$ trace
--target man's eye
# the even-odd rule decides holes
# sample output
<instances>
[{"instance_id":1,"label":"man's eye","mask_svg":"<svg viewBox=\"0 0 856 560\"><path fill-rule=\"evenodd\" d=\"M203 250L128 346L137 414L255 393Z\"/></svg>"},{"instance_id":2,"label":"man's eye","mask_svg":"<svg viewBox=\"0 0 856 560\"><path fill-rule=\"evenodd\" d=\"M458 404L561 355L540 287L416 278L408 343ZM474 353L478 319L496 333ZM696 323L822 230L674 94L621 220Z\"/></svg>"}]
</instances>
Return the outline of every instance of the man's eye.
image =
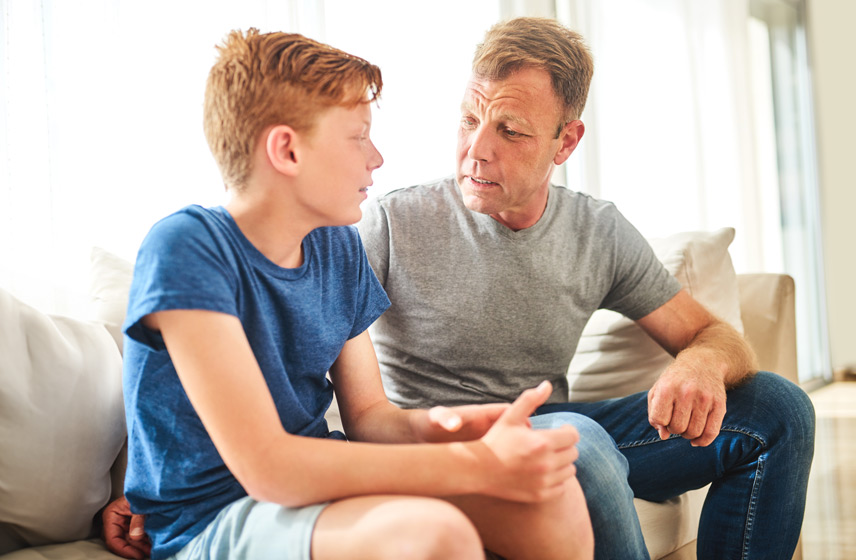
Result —
<instances>
[{"instance_id":1,"label":"man's eye","mask_svg":"<svg viewBox=\"0 0 856 560\"><path fill-rule=\"evenodd\" d=\"M461 125L466 128L471 128L475 127L475 121L473 118L469 117L463 117L461 120Z\"/></svg>"},{"instance_id":2,"label":"man's eye","mask_svg":"<svg viewBox=\"0 0 856 560\"><path fill-rule=\"evenodd\" d=\"M504 132L506 136L513 138L522 136L522 134L512 129L510 129L506 128Z\"/></svg>"}]
</instances>

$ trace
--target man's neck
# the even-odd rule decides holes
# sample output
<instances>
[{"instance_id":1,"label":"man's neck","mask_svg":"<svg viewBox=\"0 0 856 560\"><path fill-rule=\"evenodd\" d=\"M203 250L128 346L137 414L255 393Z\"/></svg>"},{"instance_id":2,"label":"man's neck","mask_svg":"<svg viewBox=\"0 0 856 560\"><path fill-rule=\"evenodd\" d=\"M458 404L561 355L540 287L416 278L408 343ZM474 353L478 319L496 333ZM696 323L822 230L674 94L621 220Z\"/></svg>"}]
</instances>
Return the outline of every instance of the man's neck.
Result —
<instances>
[{"instance_id":1,"label":"man's neck","mask_svg":"<svg viewBox=\"0 0 856 560\"><path fill-rule=\"evenodd\" d=\"M541 218L546 210L549 193L549 188L544 192L543 202L532 209L528 209L523 211L517 211L513 210L505 212L500 212L496 214L490 214L490 217L513 231L519 231L534 226Z\"/></svg>"}]
</instances>

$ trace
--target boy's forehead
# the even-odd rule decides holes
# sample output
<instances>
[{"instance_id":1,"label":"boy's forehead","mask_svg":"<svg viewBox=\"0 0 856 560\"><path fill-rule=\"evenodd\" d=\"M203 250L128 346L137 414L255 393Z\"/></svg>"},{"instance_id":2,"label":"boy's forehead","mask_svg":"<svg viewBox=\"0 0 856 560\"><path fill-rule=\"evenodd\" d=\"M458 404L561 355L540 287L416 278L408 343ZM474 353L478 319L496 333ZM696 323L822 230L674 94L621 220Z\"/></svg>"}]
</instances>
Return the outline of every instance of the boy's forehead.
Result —
<instances>
[{"instance_id":1,"label":"boy's forehead","mask_svg":"<svg viewBox=\"0 0 856 560\"><path fill-rule=\"evenodd\" d=\"M355 124L359 124L370 125L372 121L372 113L370 103L365 102L353 106L345 105L335 105L321 113L320 117L340 122L345 121Z\"/></svg>"}]
</instances>

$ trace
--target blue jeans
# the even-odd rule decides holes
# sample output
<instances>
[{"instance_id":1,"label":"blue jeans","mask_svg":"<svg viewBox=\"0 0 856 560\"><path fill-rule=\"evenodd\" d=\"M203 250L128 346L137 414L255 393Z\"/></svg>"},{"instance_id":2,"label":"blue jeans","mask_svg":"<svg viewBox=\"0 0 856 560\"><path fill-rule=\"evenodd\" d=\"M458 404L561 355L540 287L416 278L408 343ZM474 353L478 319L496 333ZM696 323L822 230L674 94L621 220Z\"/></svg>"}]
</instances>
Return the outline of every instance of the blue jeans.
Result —
<instances>
[{"instance_id":1,"label":"blue jeans","mask_svg":"<svg viewBox=\"0 0 856 560\"><path fill-rule=\"evenodd\" d=\"M720 434L711 445L699 449L678 435L662 441L647 420L647 392L601 402L548 404L538 409L532 425L538 427L571 422L581 433L577 472L592 518L597 559L625 559L648 558L632 502L632 495L650 501L662 501L712 483L702 512L697 545L698 559L790 559L794 552L802 524L808 478L814 449L815 418L812 404L802 389L778 375L761 371L747 382L727 393L727 410ZM590 420L604 428L599 430Z\"/></svg>"}]
</instances>

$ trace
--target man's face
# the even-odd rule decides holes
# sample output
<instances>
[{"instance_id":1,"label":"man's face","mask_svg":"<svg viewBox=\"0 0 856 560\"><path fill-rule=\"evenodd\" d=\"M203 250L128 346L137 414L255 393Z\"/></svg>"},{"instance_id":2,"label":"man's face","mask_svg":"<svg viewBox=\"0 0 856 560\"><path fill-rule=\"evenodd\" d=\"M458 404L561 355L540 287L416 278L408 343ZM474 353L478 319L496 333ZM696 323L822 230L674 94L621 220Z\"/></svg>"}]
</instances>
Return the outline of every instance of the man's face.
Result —
<instances>
[{"instance_id":1,"label":"man's face","mask_svg":"<svg viewBox=\"0 0 856 560\"><path fill-rule=\"evenodd\" d=\"M555 164L560 164L569 156L582 133L582 123L575 121L580 127L565 126L557 139L557 131L564 122L559 100L552 87L549 74L541 68L523 68L503 80L493 81L472 77L468 83L462 104L457 151L457 181L461 189L465 205L471 210L490 215L511 229L519 230L535 224L545 209L550 178ZM576 136L569 147L568 133Z\"/></svg>"}]
</instances>

